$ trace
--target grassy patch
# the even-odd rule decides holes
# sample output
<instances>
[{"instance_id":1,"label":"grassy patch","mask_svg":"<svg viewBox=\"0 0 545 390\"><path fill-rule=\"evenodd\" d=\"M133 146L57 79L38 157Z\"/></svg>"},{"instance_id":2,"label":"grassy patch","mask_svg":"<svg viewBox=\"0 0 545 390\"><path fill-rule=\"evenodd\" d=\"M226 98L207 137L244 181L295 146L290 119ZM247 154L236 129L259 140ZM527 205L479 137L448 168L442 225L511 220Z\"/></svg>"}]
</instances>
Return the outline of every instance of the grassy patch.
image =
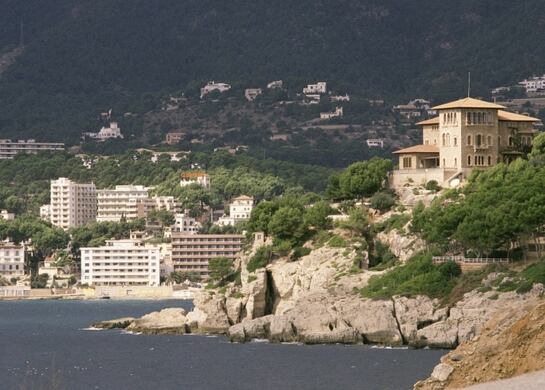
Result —
<instances>
[{"instance_id":1,"label":"grassy patch","mask_svg":"<svg viewBox=\"0 0 545 390\"><path fill-rule=\"evenodd\" d=\"M332 236L328 242L328 245L333 248L344 248L348 245L346 240L339 236L335 235L333 237Z\"/></svg>"},{"instance_id":2,"label":"grassy patch","mask_svg":"<svg viewBox=\"0 0 545 390\"><path fill-rule=\"evenodd\" d=\"M405 225L409 222L411 218L409 214L394 214L386 220L380 223L374 225L374 230L377 232L383 232L388 233L393 230L401 231Z\"/></svg>"},{"instance_id":3,"label":"grassy patch","mask_svg":"<svg viewBox=\"0 0 545 390\"><path fill-rule=\"evenodd\" d=\"M369 284L361 290L361 294L365 297L372 298L389 298L395 295L411 296L422 295L426 295L432 298L438 298L447 296L453 288L456 282L456 278L461 274L461 270L459 266L452 262L439 265L432 264L432 254L422 253L414 256L404 265L393 269L389 272L383 275L373 277L369 280Z\"/></svg>"},{"instance_id":4,"label":"grassy patch","mask_svg":"<svg viewBox=\"0 0 545 390\"><path fill-rule=\"evenodd\" d=\"M320 231L314 236L313 241L313 245L315 249L319 248L323 246L329 241L332 236L330 232L323 230L324 231Z\"/></svg>"},{"instance_id":5,"label":"grassy patch","mask_svg":"<svg viewBox=\"0 0 545 390\"><path fill-rule=\"evenodd\" d=\"M272 250L271 246L263 246L258 248L256 252L252 257L248 263L246 267L249 272L253 272L258 269L266 266L269 262L272 256Z\"/></svg>"},{"instance_id":6,"label":"grassy patch","mask_svg":"<svg viewBox=\"0 0 545 390\"><path fill-rule=\"evenodd\" d=\"M309 255L311 253L311 249L306 247L295 247L291 256L291 260L297 260L302 257Z\"/></svg>"}]
</instances>

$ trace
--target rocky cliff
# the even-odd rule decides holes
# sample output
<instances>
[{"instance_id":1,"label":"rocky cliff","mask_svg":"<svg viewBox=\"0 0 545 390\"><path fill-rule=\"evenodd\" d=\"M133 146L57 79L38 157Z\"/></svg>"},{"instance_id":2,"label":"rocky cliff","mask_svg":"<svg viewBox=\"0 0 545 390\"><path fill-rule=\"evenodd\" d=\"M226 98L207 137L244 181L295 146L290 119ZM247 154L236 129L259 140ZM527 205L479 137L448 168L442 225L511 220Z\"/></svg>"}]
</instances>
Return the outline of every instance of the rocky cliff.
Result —
<instances>
[{"instance_id":1,"label":"rocky cliff","mask_svg":"<svg viewBox=\"0 0 545 390\"><path fill-rule=\"evenodd\" d=\"M482 327L480 335L464 342L456 349L443 357L440 364L436 366L430 378L415 385L415 389L422 390L435 390L465 387L472 384L486 382L515 376L545 368L545 305L538 300L528 300L515 305L506 305L501 311L497 311L487 323ZM539 294L543 292L543 286L534 286L534 294ZM488 388L503 388L493 384ZM516 386L508 388L521 388Z\"/></svg>"},{"instance_id":2,"label":"rocky cliff","mask_svg":"<svg viewBox=\"0 0 545 390\"><path fill-rule=\"evenodd\" d=\"M178 333L212 333L227 334L231 341L242 342L258 338L278 342L329 343L375 343L387 345L408 345L418 347L454 348L463 342L471 340L482 331L485 323L499 313L510 309L516 310L538 304L544 288L538 286L526 294L471 291L452 307L441 307L438 301L422 296L411 298L399 297L383 300L363 299L357 290L366 285L370 277L378 272L360 270L354 267L355 250L343 248L330 248L326 246L315 250L298 261L279 259L265 268L250 273L246 271L246 265L252 254L242 257L239 266L241 270L241 285L230 284L222 294L217 290L206 290L196 296L194 310L189 313L172 313L173 322L166 321L162 312L130 322L129 329L155 333L174 330L172 325L179 328Z\"/></svg>"}]
</instances>

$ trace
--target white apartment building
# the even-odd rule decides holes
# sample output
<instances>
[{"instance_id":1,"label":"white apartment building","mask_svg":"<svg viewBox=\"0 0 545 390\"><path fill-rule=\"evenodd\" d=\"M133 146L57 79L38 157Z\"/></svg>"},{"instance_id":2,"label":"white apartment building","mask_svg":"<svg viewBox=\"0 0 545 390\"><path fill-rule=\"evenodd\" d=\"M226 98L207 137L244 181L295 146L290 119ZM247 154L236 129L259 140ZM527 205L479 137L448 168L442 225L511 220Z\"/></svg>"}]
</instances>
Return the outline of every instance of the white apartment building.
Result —
<instances>
[{"instance_id":1,"label":"white apartment building","mask_svg":"<svg viewBox=\"0 0 545 390\"><path fill-rule=\"evenodd\" d=\"M384 146L384 140L382 139L367 139L366 142L368 147L370 148L374 147L376 148L378 147L383 148Z\"/></svg>"},{"instance_id":2,"label":"white apartment building","mask_svg":"<svg viewBox=\"0 0 545 390\"><path fill-rule=\"evenodd\" d=\"M0 159L12 159L16 155L20 153L33 154L43 151L64 151L64 143L55 143L37 142L33 139L13 141L9 139L0 139Z\"/></svg>"},{"instance_id":3,"label":"white apartment building","mask_svg":"<svg viewBox=\"0 0 545 390\"><path fill-rule=\"evenodd\" d=\"M260 88L251 88L249 89L245 89L245 97L247 101L254 101L258 96L262 94L262 89Z\"/></svg>"},{"instance_id":4,"label":"white apartment building","mask_svg":"<svg viewBox=\"0 0 545 390\"><path fill-rule=\"evenodd\" d=\"M146 214L150 209L165 210L169 211L173 213L176 213L180 211L180 205L177 199L173 196L154 196L149 199L145 202L147 207Z\"/></svg>"},{"instance_id":5,"label":"white apartment building","mask_svg":"<svg viewBox=\"0 0 545 390\"><path fill-rule=\"evenodd\" d=\"M197 222L195 218L191 217L186 213L182 213L180 214L175 214L175 222L171 229L172 232L190 234L197 234L201 227L201 223Z\"/></svg>"},{"instance_id":6,"label":"white apartment building","mask_svg":"<svg viewBox=\"0 0 545 390\"><path fill-rule=\"evenodd\" d=\"M229 225L234 226L236 223L249 220L254 206L254 199L255 198L243 195L233 199L229 207L229 216L223 216L218 220L217 224L221 226L225 226Z\"/></svg>"},{"instance_id":7,"label":"white apartment building","mask_svg":"<svg viewBox=\"0 0 545 390\"><path fill-rule=\"evenodd\" d=\"M86 133L85 135L90 138L96 139L99 141L105 141L109 139L113 139L118 138L122 139L124 138L119 127L117 122L111 122L109 127L102 127L98 133Z\"/></svg>"},{"instance_id":8,"label":"white apartment building","mask_svg":"<svg viewBox=\"0 0 545 390\"><path fill-rule=\"evenodd\" d=\"M201 92L200 97L201 99L206 95L212 92L217 90L221 93L225 92L231 89L231 85L230 85L226 83L217 83L214 81L209 81L205 86L201 88Z\"/></svg>"},{"instance_id":9,"label":"white apartment building","mask_svg":"<svg viewBox=\"0 0 545 390\"><path fill-rule=\"evenodd\" d=\"M342 117L344 113L343 111L343 107L336 107L335 111L332 112L328 112L320 113L320 119L325 120Z\"/></svg>"},{"instance_id":10,"label":"white apartment building","mask_svg":"<svg viewBox=\"0 0 545 390\"><path fill-rule=\"evenodd\" d=\"M51 204L41 205L39 212L40 214L40 218L44 220L49 221L51 220Z\"/></svg>"},{"instance_id":11,"label":"white apartment building","mask_svg":"<svg viewBox=\"0 0 545 390\"><path fill-rule=\"evenodd\" d=\"M91 248L81 248L81 283L93 286L160 286L160 248L145 244L141 241L135 240L108 240L104 246Z\"/></svg>"},{"instance_id":12,"label":"white apartment building","mask_svg":"<svg viewBox=\"0 0 545 390\"><path fill-rule=\"evenodd\" d=\"M50 202L50 220L52 224L66 230L73 227L79 227L96 220L97 212L97 199L96 188L93 183L88 183L82 184L74 182L66 178L61 178L51 181Z\"/></svg>"},{"instance_id":13,"label":"white apartment building","mask_svg":"<svg viewBox=\"0 0 545 390\"><path fill-rule=\"evenodd\" d=\"M122 219L130 220L145 217L145 212L143 204L149 197L149 189L140 185L118 185L113 189L103 189L97 191L98 209L97 222L111 221L118 222Z\"/></svg>"},{"instance_id":14,"label":"white apartment building","mask_svg":"<svg viewBox=\"0 0 545 390\"><path fill-rule=\"evenodd\" d=\"M17 245L10 242L0 242L0 276L8 280L8 281L13 278L18 278L24 276L25 247L21 245Z\"/></svg>"},{"instance_id":15,"label":"white apartment building","mask_svg":"<svg viewBox=\"0 0 545 390\"><path fill-rule=\"evenodd\" d=\"M535 93L541 91L545 91L545 73L544 75L539 77L535 77L535 76L528 79L526 79L518 83L518 84L523 86L526 90L527 93Z\"/></svg>"},{"instance_id":16,"label":"white apartment building","mask_svg":"<svg viewBox=\"0 0 545 390\"><path fill-rule=\"evenodd\" d=\"M277 81L272 81L267 84L267 89L279 89L283 88L283 81L281 80L275 80Z\"/></svg>"},{"instance_id":17,"label":"white apartment building","mask_svg":"<svg viewBox=\"0 0 545 390\"><path fill-rule=\"evenodd\" d=\"M330 99L333 102L337 102L344 101L349 102L350 100L350 96L347 94L343 95L339 95L331 96Z\"/></svg>"},{"instance_id":18,"label":"white apartment building","mask_svg":"<svg viewBox=\"0 0 545 390\"><path fill-rule=\"evenodd\" d=\"M0 219L9 220L13 220L15 219L15 215L14 213L10 213L6 210L0 210Z\"/></svg>"},{"instance_id":19,"label":"white apartment building","mask_svg":"<svg viewBox=\"0 0 545 390\"><path fill-rule=\"evenodd\" d=\"M303 88L303 92L305 95L312 94L325 94L327 91L327 83L325 82L318 82L315 84L308 84L307 87Z\"/></svg>"},{"instance_id":20,"label":"white apartment building","mask_svg":"<svg viewBox=\"0 0 545 390\"><path fill-rule=\"evenodd\" d=\"M189 172L185 172L181 174L180 186L182 187L187 186L193 184L197 184L206 189L210 189L211 182L210 180L210 176L205 173L201 171L191 171Z\"/></svg>"}]
</instances>

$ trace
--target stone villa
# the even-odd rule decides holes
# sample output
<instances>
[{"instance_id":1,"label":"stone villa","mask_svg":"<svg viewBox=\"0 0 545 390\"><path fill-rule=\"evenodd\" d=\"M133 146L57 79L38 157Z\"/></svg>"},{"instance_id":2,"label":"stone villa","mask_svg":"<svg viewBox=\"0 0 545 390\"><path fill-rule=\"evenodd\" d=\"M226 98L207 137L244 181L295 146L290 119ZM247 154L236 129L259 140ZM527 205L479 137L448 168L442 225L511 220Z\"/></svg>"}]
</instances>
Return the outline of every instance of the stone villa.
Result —
<instances>
[{"instance_id":1,"label":"stone villa","mask_svg":"<svg viewBox=\"0 0 545 390\"><path fill-rule=\"evenodd\" d=\"M390 185L397 189L410 181L421 185L433 179L443 186L456 186L475 169L484 169L502 162L513 161L531 147L533 137L537 132L533 126L540 119L504 111L504 106L468 97L434 107L439 116L417 123L423 127L423 143L394 152L399 158L399 167L390 174Z\"/></svg>"}]
</instances>

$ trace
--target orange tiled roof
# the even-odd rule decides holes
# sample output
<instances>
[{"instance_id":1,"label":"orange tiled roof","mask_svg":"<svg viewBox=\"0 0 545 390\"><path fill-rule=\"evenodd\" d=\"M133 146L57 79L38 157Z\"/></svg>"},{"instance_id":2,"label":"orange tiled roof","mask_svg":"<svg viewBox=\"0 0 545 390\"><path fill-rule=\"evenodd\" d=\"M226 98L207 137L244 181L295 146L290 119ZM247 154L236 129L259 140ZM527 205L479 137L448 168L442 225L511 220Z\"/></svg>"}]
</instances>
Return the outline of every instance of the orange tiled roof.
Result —
<instances>
[{"instance_id":1,"label":"orange tiled roof","mask_svg":"<svg viewBox=\"0 0 545 390\"><path fill-rule=\"evenodd\" d=\"M395 154L404 154L423 153L439 153L439 149L437 145L416 145L410 147L393 152Z\"/></svg>"},{"instance_id":2,"label":"orange tiled roof","mask_svg":"<svg viewBox=\"0 0 545 390\"><path fill-rule=\"evenodd\" d=\"M432 118L416 123L418 125L428 125L439 124L439 116Z\"/></svg>"},{"instance_id":3,"label":"orange tiled roof","mask_svg":"<svg viewBox=\"0 0 545 390\"><path fill-rule=\"evenodd\" d=\"M181 174L181 178L184 179L195 179L206 175L206 173L202 171L191 171L189 172L184 172Z\"/></svg>"},{"instance_id":4,"label":"orange tiled roof","mask_svg":"<svg viewBox=\"0 0 545 390\"><path fill-rule=\"evenodd\" d=\"M514 113L502 110L498 110L498 118L500 121L529 122L536 122L540 121L540 119L524 115Z\"/></svg>"},{"instance_id":5,"label":"orange tiled roof","mask_svg":"<svg viewBox=\"0 0 545 390\"><path fill-rule=\"evenodd\" d=\"M506 107L494 103L488 102L481 100L468 97L469 98L465 98L450 102L437 106L433 107L433 109L440 110L446 109L463 108L491 109L502 109Z\"/></svg>"}]
</instances>

